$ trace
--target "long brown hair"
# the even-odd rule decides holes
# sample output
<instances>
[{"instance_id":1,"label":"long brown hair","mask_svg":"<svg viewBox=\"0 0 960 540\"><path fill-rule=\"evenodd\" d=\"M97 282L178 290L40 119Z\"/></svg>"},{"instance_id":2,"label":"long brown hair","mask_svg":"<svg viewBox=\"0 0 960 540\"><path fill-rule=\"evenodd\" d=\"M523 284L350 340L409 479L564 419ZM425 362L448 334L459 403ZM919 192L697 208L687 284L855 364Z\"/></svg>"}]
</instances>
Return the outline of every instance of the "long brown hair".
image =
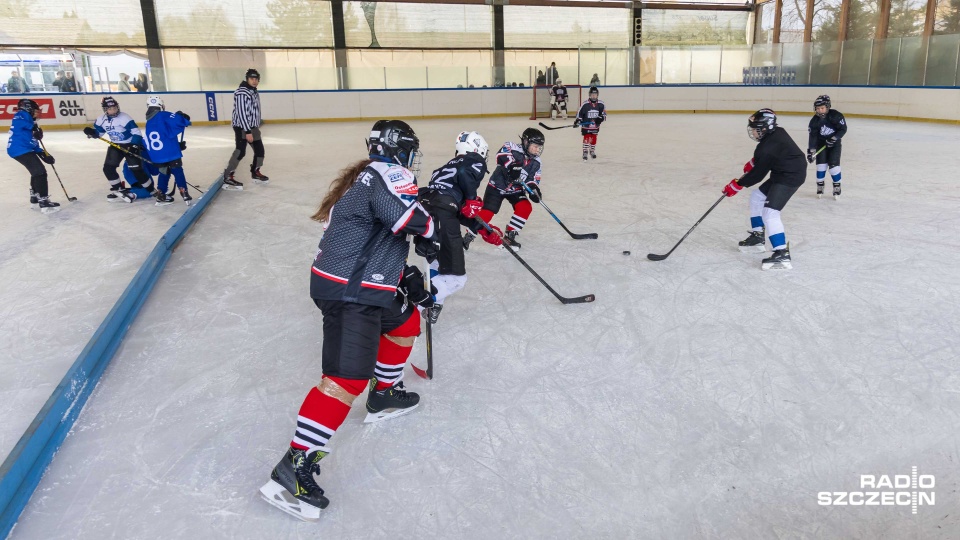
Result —
<instances>
[{"instance_id":1,"label":"long brown hair","mask_svg":"<svg viewBox=\"0 0 960 540\"><path fill-rule=\"evenodd\" d=\"M331 209L345 194L358 178L360 174L373 160L369 159L363 159L341 170L336 179L332 182L328 191L315 214L310 217L313 221L323 222L328 219Z\"/></svg>"}]
</instances>

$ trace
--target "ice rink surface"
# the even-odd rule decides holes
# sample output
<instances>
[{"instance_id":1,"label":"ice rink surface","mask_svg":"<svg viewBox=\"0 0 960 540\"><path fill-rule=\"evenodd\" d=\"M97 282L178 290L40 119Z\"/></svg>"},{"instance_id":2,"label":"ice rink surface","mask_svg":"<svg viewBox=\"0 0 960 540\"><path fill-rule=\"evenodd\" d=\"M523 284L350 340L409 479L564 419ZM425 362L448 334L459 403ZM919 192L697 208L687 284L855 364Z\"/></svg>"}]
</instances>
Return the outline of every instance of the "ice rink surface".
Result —
<instances>
[{"instance_id":1,"label":"ice rink surface","mask_svg":"<svg viewBox=\"0 0 960 540\"><path fill-rule=\"evenodd\" d=\"M308 297L309 268L322 228L308 219L337 170L361 157L370 123L268 125L264 129L270 185L222 193L181 244L13 532L11 539L198 538L957 538L960 533L957 463L960 459L959 280L956 126L853 119L843 149L844 193L840 201L815 198L814 172L782 213L795 270L761 273L759 254L740 254L735 243L747 235L749 190L721 204L666 262L646 261L647 252L664 253L688 230L753 154L743 115L616 115L601 127L597 160L582 164L578 131L547 131L542 188L546 202L574 232L599 232L599 240L572 240L538 205L522 234L522 256L563 295L597 294L596 303L562 306L507 253L477 241L467 255L469 283L448 302L434 331L436 377L427 383L407 370L407 387L422 394L422 406L407 417L365 426L362 396L335 437L319 481L332 502L317 524L301 523L261 501L257 491L290 441L300 400L320 378L320 314ZM102 151L74 134L49 133L47 147L77 147L57 155L61 176L72 178L81 201L50 218L25 208L26 174L8 160L0 184L4 346L2 407L14 406L15 425L3 424L3 449L8 451L163 231L183 209L109 205L103 200ZM934 507L818 506L820 491L860 491L860 474L910 475L911 465L936 478ZM478 129L494 148L534 123L521 118L410 121L423 142L423 177L451 157L456 132ZM233 147L229 127L191 128L185 162L189 181L207 186ZM808 117L787 116L780 123L804 149ZM493 222L503 228L510 217L507 204ZM422 341L412 357L423 365Z\"/></svg>"}]
</instances>

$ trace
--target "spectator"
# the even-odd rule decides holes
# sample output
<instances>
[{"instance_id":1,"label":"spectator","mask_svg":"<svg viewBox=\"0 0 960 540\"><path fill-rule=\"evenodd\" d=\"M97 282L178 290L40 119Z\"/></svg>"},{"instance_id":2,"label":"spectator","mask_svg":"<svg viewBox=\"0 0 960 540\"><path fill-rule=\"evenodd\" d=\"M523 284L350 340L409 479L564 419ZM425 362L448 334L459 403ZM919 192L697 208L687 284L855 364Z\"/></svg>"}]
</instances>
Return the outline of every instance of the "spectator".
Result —
<instances>
[{"instance_id":1,"label":"spectator","mask_svg":"<svg viewBox=\"0 0 960 540\"><path fill-rule=\"evenodd\" d=\"M78 92L77 82L75 78L72 70L65 71L65 77L61 84L61 92Z\"/></svg>"},{"instance_id":2,"label":"spectator","mask_svg":"<svg viewBox=\"0 0 960 540\"><path fill-rule=\"evenodd\" d=\"M133 85L136 89L137 92L143 93L147 92L148 87L147 76L143 73L139 73L136 80L134 81Z\"/></svg>"},{"instance_id":3,"label":"spectator","mask_svg":"<svg viewBox=\"0 0 960 540\"><path fill-rule=\"evenodd\" d=\"M132 90L129 81L130 76L125 73L120 73L120 79L118 83L118 91L123 92L131 92Z\"/></svg>"},{"instance_id":4,"label":"spectator","mask_svg":"<svg viewBox=\"0 0 960 540\"><path fill-rule=\"evenodd\" d=\"M596 86L601 84L600 79L597 73L594 73L593 76L590 81L590 85L592 86Z\"/></svg>"},{"instance_id":5,"label":"spectator","mask_svg":"<svg viewBox=\"0 0 960 540\"><path fill-rule=\"evenodd\" d=\"M18 70L13 70L7 84L7 93L28 93L30 90L25 80L20 75Z\"/></svg>"},{"instance_id":6,"label":"spectator","mask_svg":"<svg viewBox=\"0 0 960 540\"><path fill-rule=\"evenodd\" d=\"M552 85L556 84L557 79L559 79L559 75L556 66L555 62L551 62L551 64L547 71L546 75L547 79L547 84Z\"/></svg>"},{"instance_id":7,"label":"spectator","mask_svg":"<svg viewBox=\"0 0 960 540\"><path fill-rule=\"evenodd\" d=\"M536 79L536 84L539 85L545 85L546 83L546 76L542 70L539 70Z\"/></svg>"},{"instance_id":8,"label":"spectator","mask_svg":"<svg viewBox=\"0 0 960 540\"><path fill-rule=\"evenodd\" d=\"M56 73L56 79L51 83L53 87L55 87L57 92L62 92L62 85L64 81L65 74L64 70L58 70Z\"/></svg>"}]
</instances>

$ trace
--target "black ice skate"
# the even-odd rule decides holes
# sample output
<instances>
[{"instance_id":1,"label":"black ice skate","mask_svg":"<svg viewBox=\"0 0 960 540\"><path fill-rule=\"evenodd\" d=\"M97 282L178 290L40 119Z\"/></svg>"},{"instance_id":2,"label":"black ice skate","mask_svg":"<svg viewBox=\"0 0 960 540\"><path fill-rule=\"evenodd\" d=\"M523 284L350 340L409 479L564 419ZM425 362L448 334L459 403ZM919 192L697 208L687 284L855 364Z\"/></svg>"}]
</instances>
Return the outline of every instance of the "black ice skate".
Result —
<instances>
[{"instance_id":1,"label":"black ice skate","mask_svg":"<svg viewBox=\"0 0 960 540\"><path fill-rule=\"evenodd\" d=\"M31 187L30 192L30 203L31 209L39 209L38 197Z\"/></svg>"},{"instance_id":2,"label":"black ice skate","mask_svg":"<svg viewBox=\"0 0 960 540\"><path fill-rule=\"evenodd\" d=\"M136 200L136 195L131 192L127 189L123 188L118 185L115 190L113 187L107 197L108 202L116 202L131 203Z\"/></svg>"},{"instance_id":3,"label":"black ice skate","mask_svg":"<svg viewBox=\"0 0 960 540\"><path fill-rule=\"evenodd\" d=\"M233 172L224 171L223 178L224 178L223 182L222 189L226 190L243 191L243 184L235 179Z\"/></svg>"},{"instance_id":4,"label":"black ice skate","mask_svg":"<svg viewBox=\"0 0 960 540\"><path fill-rule=\"evenodd\" d=\"M468 232L464 235L463 240L463 248L465 251L469 249L469 245L473 242L476 237L472 232Z\"/></svg>"},{"instance_id":5,"label":"black ice skate","mask_svg":"<svg viewBox=\"0 0 960 540\"><path fill-rule=\"evenodd\" d=\"M517 250L521 249L521 244L517 241L518 231L516 230L508 230L503 238L503 243L509 245L512 249Z\"/></svg>"},{"instance_id":6,"label":"black ice skate","mask_svg":"<svg viewBox=\"0 0 960 540\"><path fill-rule=\"evenodd\" d=\"M61 209L59 203L53 202L49 200L49 197L38 197L38 206L40 210L43 214L50 214L58 212Z\"/></svg>"},{"instance_id":7,"label":"black ice skate","mask_svg":"<svg viewBox=\"0 0 960 540\"><path fill-rule=\"evenodd\" d=\"M747 253L761 253L765 251L765 241L764 230L762 229L759 231L749 231L750 235L744 240L739 242L739 251Z\"/></svg>"},{"instance_id":8,"label":"black ice skate","mask_svg":"<svg viewBox=\"0 0 960 540\"><path fill-rule=\"evenodd\" d=\"M157 206L164 206L172 204L175 200L173 196L162 192L158 191L156 197L157 202L154 204Z\"/></svg>"},{"instance_id":9,"label":"black ice skate","mask_svg":"<svg viewBox=\"0 0 960 540\"><path fill-rule=\"evenodd\" d=\"M259 167L251 166L251 177L257 184L264 185L269 183L269 177L262 174Z\"/></svg>"},{"instance_id":10,"label":"black ice skate","mask_svg":"<svg viewBox=\"0 0 960 540\"><path fill-rule=\"evenodd\" d=\"M179 191L184 202L187 206L191 206L193 198L186 187L180 187Z\"/></svg>"},{"instance_id":11,"label":"black ice skate","mask_svg":"<svg viewBox=\"0 0 960 540\"><path fill-rule=\"evenodd\" d=\"M597 156L594 150L591 150L590 152L590 156L592 159L596 159L597 157Z\"/></svg>"},{"instance_id":12,"label":"black ice skate","mask_svg":"<svg viewBox=\"0 0 960 540\"><path fill-rule=\"evenodd\" d=\"M420 398L417 393L404 391L403 381L397 383L393 386L380 391L376 391L377 378L375 376L370 383L370 389L366 406L368 413L363 423L371 423L400 416L410 412L418 407Z\"/></svg>"},{"instance_id":13,"label":"black ice skate","mask_svg":"<svg viewBox=\"0 0 960 540\"><path fill-rule=\"evenodd\" d=\"M761 267L762 270L787 270L792 269L791 256L790 258L789 247L783 249L775 250L770 257L763 259Z\"/></svg>"},{"instance_id":14,"label":"black ice skate","mask_svg":"<svg viewBox=\"0 0 960 540\"><path fill-rule=\"evenodd\" d=\"M818 200L820 197L821 199L824 192L824 187L825 187L823 182L817 182L817 194Z\"/></svg>"},{"instance_id":15,"label":"black ice skate","mask_svg":"<svg viewBox=\"0 0 960 540\"><path fill-rule=\"evenodd\" d=\"M841 183L837 182L833 182L833 196L835 200L839 200L839 198L841 194Z\"/></svg>"},{"instance_id":16,"label":"black ice skate","mask_svg":"<svg viewBox=\"0 0 960 540\"><path fill-rule=\"evenodd\" d=\"M582 156L582 158L584 162L588 161L588 154L587 150L584 150Z\"/></svg>"},{"instance_id":17,"label":"black ice skate","mask_svg":"<svg viewBox=\"0 0 960 540\"><path fill-rule=\"evenodd\" d=\"M324 492L317 484L313 476L320 473L319 461L329 453L318 449L310 455L305 451L291 447L272 471L270 480L259 489L264 500L291 515L305 521L313 522L319 520L320 510L328 506L329 500L324 496Z\"/></svg>"}]
</instances>

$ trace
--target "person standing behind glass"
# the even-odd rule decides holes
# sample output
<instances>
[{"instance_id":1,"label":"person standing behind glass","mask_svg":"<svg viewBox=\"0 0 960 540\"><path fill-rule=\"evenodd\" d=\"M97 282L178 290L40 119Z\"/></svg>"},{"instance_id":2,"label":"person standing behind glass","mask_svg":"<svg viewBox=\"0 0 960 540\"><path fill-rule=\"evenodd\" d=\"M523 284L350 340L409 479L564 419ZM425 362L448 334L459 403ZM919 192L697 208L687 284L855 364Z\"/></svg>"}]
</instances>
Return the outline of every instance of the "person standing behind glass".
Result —
<instances>
[{"instance_id":1,"label":"person standing behind glass","mask_svg":"<svg viewBox=\"0 0 960 540\"><path fill-rule=\"evenodd\" d=\"M548 85L554 85L559 77L555 62L551 62L550 66L547 70L546 76Z\"/></svg>"},{"instance_id":2,"label":"person standing behind glass","mask_svg":"<svg viewBox=\"0 0 960 540\"><path fill-rule=\"evenodd\" d=\"M55 87L57 92L62 92L62 86L64 79L65 75L63 70L58 70L56 73L56 79L50 84Z\"/></svg>"},{"instance_id":3,"label":"person standing behind glass","mask_svg":"<svg viewBox=\"0 0 960 540\"><path fill-rule=\"evenodd\" d=\"M19 74L19 70L13 70L7 84L7 93L27 93L30 91L26 81Z\"/></svg>"},{"instance_id":4,"label":"person standing behind glass","mask_svg":"<svg viewBox=\"0 0 960 540\"><path fill-rule=\"evenodd\" d=\"M74 93L78 92L77 83L72 70L70 70L65 72L65 77L62 82L60 87L62 92L69 92Z\"/></svg>"},{"instance_id":5,"label":"person standing behind glass","mask_svg":"<svg viewBox=\"0 0 960 540\"><path fill-rule=\"evenodd\" d=\"M590 85L593 86L598 86L601 84L600 79L597 73L594 73L592 79L591 77Z\"/></svg>"},{"instance_id":6,"label":"person standing behind glass","mask_svg":"<svg viewBox=\"0 0 960 540\"><path fill-rule=\"evenodd\" d=\"M136 89L137 92L143 93L147 92L148 87L147 78L144 73L139 73L136 80L134 81L133 85Z\"/></svg>"},{"instance_id":7,"label":"person standing behind glass","mask_svg":"<svg viewBox=\"0 0 960 540\"><path fill-rule=\"evenodd\" d=\"M118 91L123 92L130 92L132 91L131 87L129 83L129 75L125 73L120 73L120 79L118 83Z\"/></svg>"}]
</instances>

